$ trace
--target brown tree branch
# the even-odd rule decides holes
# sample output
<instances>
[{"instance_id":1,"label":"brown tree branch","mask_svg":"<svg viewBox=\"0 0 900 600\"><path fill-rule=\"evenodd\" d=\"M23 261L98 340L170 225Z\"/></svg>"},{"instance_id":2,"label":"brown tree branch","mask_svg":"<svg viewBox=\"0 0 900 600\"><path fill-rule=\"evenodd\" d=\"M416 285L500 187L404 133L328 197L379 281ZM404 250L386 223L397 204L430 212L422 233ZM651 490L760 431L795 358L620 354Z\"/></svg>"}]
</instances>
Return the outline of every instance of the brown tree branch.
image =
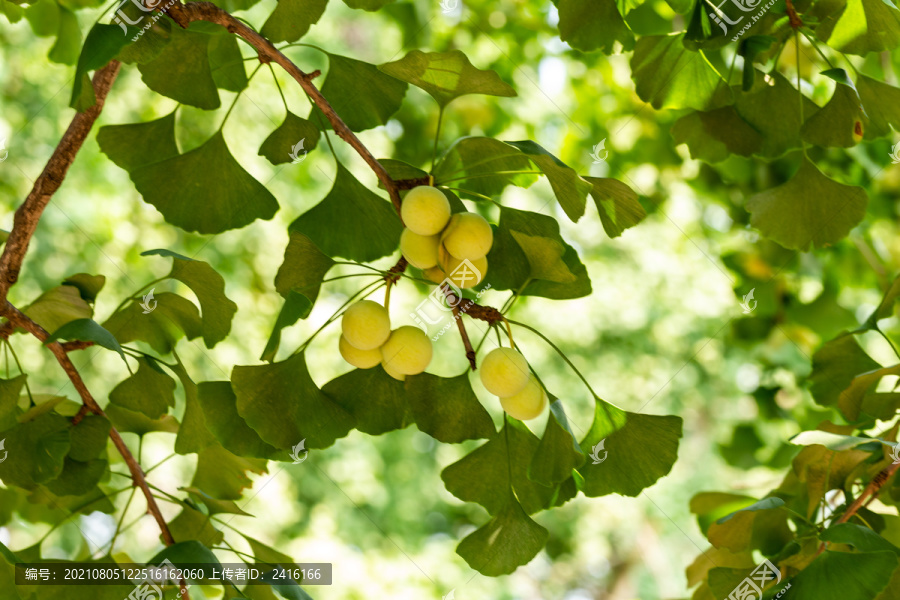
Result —
<instances>
[{"instance_id":1,"label":"brown tree branch","mask_svg":"<svg viewBox=\"0 0 900 600\"><path fill-rule=\"evenodd\" d=\"M273 62L279 65L296 81L329 121L335 133L352 147L370 167L388 193L392 202L399 215L400 207L400 199L397 186L385 169L337 114L328 101L311 81L317 73L306 74L281 52L266 38L211 2L192 2L185 4L177 1L164 11L179 25L185 29L192 21L205 21L218 24L246 40L257 52L260 62L265 63Z\"/></svg>"},{"instance_id":2,"label":"brown tree branch","mask_svg":"<svg viewBox=\"0 0 900 600\"><path fill-rule=\"evenodd\" d=\"M83 112L76 114L26 199L16 212L11 230L0 258L0 305L6 301L9 288L16 282L31 238L34 234L41 216L52 196L61 185L69 169L103 107L107 95L120 69L120 62L112 61L96 72L93 79L96 101L94 105Z\"/></svg>"},{"instance_id":3,"label":"brown tree branch","mask_svg":"<svg viewBox=\"0 0 900 600\"><path fill-rule=\"evenodd\" d=\"M796 30L804 25L796 10L793 4L792 0L786 0L786 11L789 17L789 23L791 27ZM800 40L797 40L798 45Z\"/></svg>"},{"instance_id":4,"label":"brown tree branch","mask_svg":"<svg viewBox=\"0 0 900 600\"><path fill-rule=\"evenodd\" d=\"M880 490L887 482L900 468L900 463L892 463L877 473L856 499L852 502L844 512L833 524L847 523L858 510L872 501L876 498ZM825 550L827 542L822 542L819 547L817 552L817 556Z\"/></svg>"},{"instance_id":5,"label":"brown tree branch","mask_svg":"<svg viewBox=\"0 0 900 600\"><path fill-rule=\"evenodd\" d=\"M140 465L131 453L118 431L111 426L109 436L131 472L133 482L142 490L147 502L148 510L154 517L162 533L163 539L167 546L175 543L174 539L147 483ZM94 414L104 416L104 412L90 393L76 368L69 358L63 346L58 342L54 342L45 345L53 353L74 386L87 410ZM50 337L48 332L8 302L0 309L0 314L8 319L15 327L19 327L30 333L43 343Z\"/></svg>"},{"instance_id":6,"label":"brown tree branch","mask_svg":"<svg viewBox=\"0 0 900 600\"><path fill-rule=\"evenodd\" d=\"M0 328L0 338L7 339L17 327L23 329L44 342L48 339L49 333L7 301L8 290L16 283L29 245L43 212L62 183L77 154L102 110L108 93L118 74L121 64L114 60L95 72L92 82L96 100L95 104L83 112L76 114L25 200L15 213L13 225L0 258L0 315L8 320ZM133 483L142 489L149 511L157 522L166 545L173 545L175 541L147 483L142 469L115 428L111 426L109 436L131 473ZM48 349L53 353L77 391L86 409L79 412L79 421L88 411L98 415L104 415L68 356L67 351L88 347L91 343L76 341L64 345L58 342L47 344ZM182 596L189 599L184 587Z\"/></svg>"},{"instance_id":7,"label":"brown tree branch","mask_svg":"<svg viewBox=\"0 0 900 600\"><path fill-rule=\"evenodd\" d=\"M843 523L848 521L866 502L870 497L874 500L880 490L888 480L900 467L900 463L895 463L887 466L877 474L873 478L862 492L839 518L835 523Z\"/></svg>"}]
</instances>

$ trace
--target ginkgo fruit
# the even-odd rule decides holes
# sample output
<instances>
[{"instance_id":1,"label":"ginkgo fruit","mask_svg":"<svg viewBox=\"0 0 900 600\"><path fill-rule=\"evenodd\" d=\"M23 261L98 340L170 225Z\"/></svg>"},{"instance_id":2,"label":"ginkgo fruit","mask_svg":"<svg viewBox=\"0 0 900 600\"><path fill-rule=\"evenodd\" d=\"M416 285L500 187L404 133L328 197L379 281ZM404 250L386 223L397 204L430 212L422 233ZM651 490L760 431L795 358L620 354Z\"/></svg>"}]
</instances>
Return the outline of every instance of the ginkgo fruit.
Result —
<instances>
[{"instance_id":1,"label":"ginkgo fruit","mask_svg":"<svg viewBox=\"0 0 900 600\"><path fill-rule=\"evenodd\" d=\"M344 360L353 366L362 369L366 369L371 368L381 363L382 357L380 348L376 348L368 350L362 350L355 347L347 341L345 337L342 335L339 342L339 351Z\"/></svg>"},{"instance_id":2,"label":"ginkgo fruit","mask_svg":"<svg viewBox=\"0 0 900 600\"><path fill-rule=\"evenodd\" d=\"M483 257L479 259L470 260L466 259L458 259L442 251L441 261L440 265L442 270L455 286L464 289L474 287L482 281L487 272L488 266L487 258Z\"/></svg>"},{"instance_id":3,"label":"ginkgo fruit","mask_svg":"<svg viewBox=\"0 0 900 600\"><path fill-rule=\"evenodd\" d=\"M423 274L428 280L438 284L442 283L446 277L445 272L438 266L433 267L423 271Z\"/></svg>"},{"instance_id":4,"label":"ginkgo fruit","mask_svg":"<svg viewBox=\"0 0 900 600\"><path fill-rule=\"evenodd\" d=\"M442 192L436 188L429 186L419 186L409 191L403 200L401 206L401 217L406 227L418 235L427 236L439 234L445 227L450 219L451 210L449 202Z\"/></svg>"},{"instance_id":5,"label":"ginkgo fruit","mask_svg":"<svg viewBox=\"0 0 900 600\"><path fill-rule=\"evenodd\" d=\"M387 364L382 361L381 365L384 370L388 375L397 380L401 381L405 381L406 375L397 371ZM380 356L380 350L379 353Z\"/></svg>"},{"instance_id":6,"label":"ginkgo fruit","mask_svg":"<svg viewBox=\"0 0 900 600\"><path fill-rule=\"evenodd\" d=\"M511 348L495 348L482 361L480 369L480 376L482 383L487 390L501 398L510 397L522 392L529 381L530 373L527 362L522 354Z\"/></svg>"},{"instance_id":7,"label":"ginkgo fruit","mask_svg":"<svg viewBox=\"0 0 900 600\"><path fill-rule=\"evenodd\" d=\"M381 346L382 360L386 370L389 368L398 373L405 375L413 375L423 372L431 361L433 352L431 340L421 329L413 326L402 326L391 332L389 339Z\"/></svg>"},{"instance_id":8,"label":"ginkgo fruit","mask_svg":"<svg viewBox=\"0 0 900 600\"><path fill-rule=\"evenodd\" d=\"M426 236L420 235L408 228L404 228L400 238L400 247L401 253L412 266L425 270L434 267L438 264L438 251L440 244L440 237L437 235Z\"/></svg>"},{"instance_id":9,"label":"ginkgo fruit","mask_svg":"<svg viewBox=\"0 0 900 600\"><path fill-rule=\"evenodd\" d=\"M342 333L348 343L360 350L371 350L379 348L388 338L391 334L390 321L388 311L378 303L368 300L362 300L352 305L344 312L341 323Z\"/></svg>"},{"instance_id":10,"label":"ginkgo fruit","mask_svg":"<svg viewBox=\"0 0 900 600\"><path fill-rule=\"evenodd\" d=\"M547 398L546 393L539 383L535 376L531 374L523 390L514 395L500 398L501 405L505 412L514 418L523 421L533 419L537 417L542 413L547 402Z\"/></svg>"},{"instance_id":11,"label":"ginkgo fruit","mask_svg":"<svg viewBox=\"0 0 900 600\"><path fill-rule=\"evenodd\" d=\"M473 213L458 213L453 215L441 236L442 243L449 254L458 259L467 259L471 261L485 257L491 249L493 238L493 232L489 223L480 215Z\"/></svg>"}]
</instances>

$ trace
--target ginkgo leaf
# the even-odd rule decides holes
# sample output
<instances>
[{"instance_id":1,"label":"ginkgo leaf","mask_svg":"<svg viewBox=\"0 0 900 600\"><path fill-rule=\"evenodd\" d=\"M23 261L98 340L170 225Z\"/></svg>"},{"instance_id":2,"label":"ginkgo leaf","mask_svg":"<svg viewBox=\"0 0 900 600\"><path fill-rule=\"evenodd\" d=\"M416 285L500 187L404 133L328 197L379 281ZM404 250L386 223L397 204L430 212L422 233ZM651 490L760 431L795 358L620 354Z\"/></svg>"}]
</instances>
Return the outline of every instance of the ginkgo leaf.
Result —
<instances>
[{"instance_id":1,"label":"ginkgo leaf","mask_svg":"<svg viewBox=\"0 0 900 600\"><path fill-rule=\"evenodd\" d=\"M117 26L97 23L89 31L79 56L75 74L70 106L80 111L84 111L95 103L92 85L84 86L85 76L89 72L100 68L117 56L120 50L130 42L130 37L122 35L121 29ZM86 98L82 98L83 89L87 94Z\"/></svg>"},{"instance_id":2,"label":"ginkgo leaf","mask_svg":"<svg viewBox=\"0 0 900 600\"><path fill-rule=\"evenodd\" d=\"M896 87L863 75L858 75L856 85L861 101L869 120L868 125L865 129L864 136L868 139L886 136L891 133L891 129L900 130L900 90Z\"/></svg>"},{"instance_id":3,"label":"ginkgo leaf","mask_svg":"<svg viewBox=\"0 0 900 600\"><path fill-rule=\"evenodd\" d=\"M735 94L734 108L738 115L762 136L762 146L753 154L769 158L776 158L790 150L801 146L800 130L805 118L809 119L818 109L817 105L804 96L798 102L798 90L783 76L777 72L773 74L757 73L759 81L757 88L749 92ZM780 106L779 111L773 114L771 106Z\"/></svg>"},{"instance_id":4,"label":"ginkgo leaf","mask_svg":"<svg viewBox=\"0 0 900 600\"><path fill-rule=\"evenodd\" d=\"M577 471L585 478L581 491L590 498L613 493L629 496L636 496L644 489L652 485L660 478L668 474L676 460L679 441L682 434L682 421L680 417L651 415L628 412L596 397L594 420L590 430L580 444L581 451L587 456L593 454L596 458L586 461ZM606 454L594 454L594 447L602 441ZM636 461L642 465L640 469L632 468Z\"/></svg>"},{"instance_id":5,"label":"ginkgo leaf","mask_svg":"<svg viewBox=\"0 0 900 600\"><path fill-rule=\"evenodd\" d=\"M352 416L318 388L310 377L304 354L300 353L285 360L268 365L246 366L235 366L231 380L237 399L237 412L259 435L262 440L276 448L287 449L306 439L306 448L324 448L330 446L337 439L346 435L354 425Z\"/></svg>"},{"instance_id":6,"label":"ginkgo leaf","mask_svg":"<svg viewBox=\"0 0 900 600\"><path fill-rule=\"evenodd\" d=\"M510 233L523 251L530 266L530 278L560 283L571 283L577 281L577 277L570 271L562 259L566 248L557 240L545 237L529 235L518 231L511 230Z\"/></svg>"},{"instance_id":7,"label":"ginkgo leaf","mask_svg":"<svg viewBox=\"0 0 900 600\"><path fill-rule=\"evenodd\" d=\"M48 344L58 340L73 340L90 341L95 343L100 346L118 353L125 362L125 354L119 343L113 335L107 330L89 318L83 318L70 321L53 332L44 343Z\"/></svg>"},{"instance_id":8,"label":"ginkgo leaf","mask_svg":"<svg viewBox=\"0 0 900 600\"><path fill-rule=\"evenodd\" d=\"M537 213L502 207L499 226L495 233L493 246L488 256L489 271L484 280L495 289L521 289L521 294L560 299L581 297L590 293L591 285L585 268L574 249L563 240L559 233L559 224L555 219ZM517 233L528 248L520 246L513 232ZM558 281L537 278L534 274L552 277ZM562 270L563 266L575 279L569 278ZM558 254L560 246L563 250L562 255ZM535 271L531 261L538 267ZM529 260L529 251L533 256ZM559 281L560 277L567 281Z\"/></svg>"},{"instance_id":9,"label":"ginkgo leaf","mask_svg":"<svg viewBox=\"0 0 900 600\"><path fill-rule=\"evenodd\" d=\"M605 232L611 238L620 237L625 230L638 224L648 215L640 202L638 194L627 185L615 179L587 177L584 179L592 185L590 194L598 211Z\"/></svg>"},{"instance_id":10,"label":"ginkgo leaf","mask_svg":"<svg viewBox=\"0 0 900 600\"><path fill-rule=\"evenodd\" d=\"M502 508L492 520L462 540L457 548L457 553L474 569L487 576L498 576L511 573L534 558L547 541L549 532L529 517L511 493L507 493L507 498Z\"/></svg>"},{"instance_id":11,"label":"ginkgo leaf","mask_svg":"<svg viewBox=\"0 0 900 600\"><path fill-rule=\"evenodd\" d=\"M641 37L636 44L631 62L632 75L636 91L641 99L649 103L655 108L693 108L697 110L708 110L716 107L716 91L723 79L701 51L691 51L685 48L683 42L684 34L663 36L651 36Z\"/></svg>"},{"instance_id":12,"label":"ginkgo leaf","mask_svg":"<svg viewBox=\"0 0 900 600\"><path fill-rule=\"evenodd\" d=\"M404 384L390 376L380 366L368 369L355 369L328 382L322 388L322 392L353 416L356 428L371 435L380 435L386 432L404 428L411 424L413 420L407 405L404 392Z\"/></svg>"},{"instance_id":13,"label":"ginkgo leaf","mask_svg":"<svg viewBox=\"0 0 900 600\"><path fill-rule=\"evenodd\" d=\"M466 440L491 437L495 432L493 421L474 393L467 373L454 377L441 377L428 373L423 373L415 376L408 377L406 381L406 395L408 404L418 428L443 443L460 443ZM435 402L434 398L441 398L441 402Z\"/></svg>"},{"instance_id":14,"label":"ginkgo leaf","mask_svg":"<svg viewBox=\"0 0 900 600\"><path fill-rule=\"evenodd\" d=\"M399 217L390 202L380 197L358 181L344 166L338 163L333 187L322 201L296 219L289 227L289 231L303 233L328 256L338 256L363 262L368 262L395 252L398 246L402 227Z\"/></svg>"},{"instance_id":15,"label":"ginkgo leaf","mask_svg":"<svg viewBox=\"0 0 900 600\"><path fill-rule=\"evenodd\" d=\"M171 41L165 45L154 59L138 65L143 81L151 90L180 102L206 110L216 109L221 105L216 83L213 77L208 51L211 35L197 31L197 25L193 24L189 29L171 28Z\"/></svg>"},{"instance_id":16,"label":"ginkgo leaf","mask_svg":"<svg viewBox=\"0 0 900 600\"><path fill-rule=\"evenodd\" d=\"M267 472L267 460L242 457L234 454L217 444L213 444L198 453L197 467L190 485L200 489L213 498L224 500L237 500L241 498L243 489L252 486L252 481L247 473L263 474Z\"/></svg>"},{"instance_id":17,"label":"ginkgo leaf","mask_svg":"<svg viewBox=\"0 0 900 600\"><path fill-rule=\"evenodd\" d=\"M149 359L142 357L138 359L138 369L136 373L116 386L109 394L110 402L128 409L141 412L151 419L155 420L167 413L169 407L175 405L174 393L176 386L175 381L157 365Z\"/></svg>"},{"instance_id":18,"label":"ginkgo leaf","mask_svg":"<svg viewBox=\"0 0 900 600\"><path fill-rule=\"evenodd\" d=\"M423 52L419 50L412 50L403 58L397 61L384 64L378 67L382 72L402 81L415 85L428 93L443 107L456 98L468 94L480 94L509 97L516 96L515 90L500 79L496 72L475 68L464 53L458 50L453 50L446 52Z\"/></svg>"},{"instance_id":19,"label":"ginkgo leaf","mask_svg":"<svg viewBox=\"0 0 900 600\"><path fill-rule=\"evenodd\" d=\"M584 214L587 196L591 191L592 187L590 183L580 176L570 167L548 152L534 141L507 142L506 143L521 150L543 173L548 179L555 196L569 219L575 222Z\"/></svg>"},{"instance_id":20,"label":"ginkgo leaf","mask_svg":"<svg viewBox=\"0 0 900 600\"><path fill-rule=\"evenodd\" d=\"M269 458L284 457L285 453L262 441L258 435L237 412L237 399L229 381L211 381L197 384L197 399L203 411L206 426L225 449L240 456L255 458Z\"/></svg>"},{"instance_id":21,"label":"ginkgo leaf","mask_svg":"<svg viewBox=\"0 0 900 600\"><path fill-rule=\"evenodd\" d=\"M580 467L587 459L579 446L571 429L561 402L551 397L550 414L545 430L530 466L528 474L531 479L546 486L550 486L561 482L570 477L573 469Z\"/></svg>"},{"instance_id":22,"label":"ginkgo leaf","mask_svg":"<svg viewBox=\"0 0 900 600\"><path fill-rule=\"evenodd\" d=\"M891 0L846 0L844 11L837 10L822 21L815 31L820 39L826 40L829 46L843 52L861 55L894 49L900 42L900 12Z\"/></svg>"},{"instance_id":23,"label":"ginkgo leaf","mask_svg":"<svg viewBox=\"0 0 900 600\"><path fill-rule=\"evenodd\" d=\"M634 48L634 35L620 13L615 0L558 0L560 39L577 49L586 52L599 50L608 55L612 54L617 43L626 51Z\"/></svg>"},{"instance_id":24,"label":"ginkgo leaf","mask_svg":"<svg viewBox=\"0 0 900 600\"><path fill-rule=\"evenodd\" d=\"M830 100L804 123L801 129L801 135L804 141L815 145L846 148L854 146L861 140L863 133L863 120L865 116L858 92L843 70L835 69L844 75L843 81L838 81Z\"/></svg>"},{"instance_id":25,"label":"ginkgo leaf","mask_svg":"<svg viewBox=\"0 0 900 600\"><path fill-rule=\"evenodd\" d=\"M699 159L709 162L721 162L733 154L744 156L750 156L758 152L762 148L763 136L737 114L733 106L728 106L708 111L700 111L692 112L678 119L671 128L671 133L676 144L687 144L692 158Z\"/></svg>"},{"instance_id":26,"label":"ginkgo leaf","mask_svg":"<svg viewBox=\"0 0 900 600\"><path fill-rule=\"evenodd\" d=\"M157 208L167 221L188 231L210 234L243 227L257 219L270 220L278 209L278 204L273 195L241 166L230 153L220 130L201 146L184 154L134 169L129 175L145 201Z\"/></svg>"},{"instance_id":27,"label":"ginkgo leaf","mask_svg":"<svg viewBox=\"0 0 900 600\"><path fill-rule=\"evenodd\" d=\"M764 235L786 248L806 251L812 246L819 248L833 244L847 235L865 216L868 196L863 188L839 183L825 176L809 159L804 156L799 169L790 180L779 186L752 196L745 205L751 216L750 223Z\"/></svg>"},{"instance_id":28,"label":"ginkgo leaf","mask_svg":"<svg viewBox=\"0 0 900 600\"><path fill-rule=\"evenodd\" d=\"M97 134L97 141L101 149L113 163L129 172L139 167L178 156L179 152L175 137L175 111L155 120L132 124L112 125L101 127Z\"/></svg>"},{"instance_id":29,"label":"ginkgo leaf","mask_svg":"<svg viewBox=\"0 0 900 600\"><path fill-rule=\"evenodd\" d=\"M329 68L320 91L331 104L348 127L354 131L361 131L385 124L391 116L399 110L407 89L407 84L380 71L376 65L334 54L328 54ZM321 122L330 127L330 122L315 108L322 118Z\"/></svg>"},{"instance_id":30,"label":"ginkgo leaf","mask_svg":"<svg viewBox=\"0 0 900 600\"><path fill-rule=\"evenodd\" d=\"M232 320L237 310L237 305L225 295L225 279L206 262L185 257L167 250L157 249L143 252L141 256L159 255L173 258L172 270L167 277L179 281L187 286L196 296L200 304L201 312L201 330L204 341L208 348L214 347L217 343L226 338L231 328Z\"/></svg>"},{"instance_id":31,"label":"ginkgo leaf","mask_svg":"<svg viewBox=\"0 0 900 600\"><path fill-rule=\"evenodd\" d=\"M812 371L809 377L811 384L810 390L815 402L823 406L832 406L837 404L843 391L848 388L856 375L878 369L882 366L870 357L860 346L854 335L846 332L827 342L815 352L812 358Z\"/></svg>"},{"instance_id":32,"label":"ginkgo leaf","mask_svg":"<svg viewBox=\"0 0 900 600\"><path fill-rule=\"evenodd\" d=\"M56 331L64 325L78 319L90 319L93 313L93 309L81 296L77 287L69 285L60 285L45 292L23 310L24 314L49 331Z\"/></svg>"},{"instance_id":33,"label":"ginkgo leaf","mask_svg":"<svg viewBox=\"0 0 900 600\"><path fill-rule=\"evenodd\" d=\"M267 137L259 149L258 155L266 158L275 165L298 161L310 151L316 147L320 133L318 128L310 121L300 117L288 111L282 124Z\"/></svg>"},{"instance_id":34,"label":"ginkgo leaf","mask_svg":"<svg viewBox=\"0 0 900 600\"><path fill-rule=\"evenodd\" d=\"M328 0L279 0L275 9L265 22L259 33L271 42L295 42L305 35L311 26L318 22L325 10Z\"/></svg>"},{"instance_id":35,"label":"ginkgo leaf","mask_svg":"<svg viewBox=\"0 0 900 600\"><path fill-rule=\"evenodd\" d=\"M446 184L453 187L460 187L478 194L489 196L499 195L508 184L527 188L538 179L531 160L516 147L495 139L484 137L463 137L455 142L435 167L433 174L436 186Z\"/></svg>"}]
</instances>

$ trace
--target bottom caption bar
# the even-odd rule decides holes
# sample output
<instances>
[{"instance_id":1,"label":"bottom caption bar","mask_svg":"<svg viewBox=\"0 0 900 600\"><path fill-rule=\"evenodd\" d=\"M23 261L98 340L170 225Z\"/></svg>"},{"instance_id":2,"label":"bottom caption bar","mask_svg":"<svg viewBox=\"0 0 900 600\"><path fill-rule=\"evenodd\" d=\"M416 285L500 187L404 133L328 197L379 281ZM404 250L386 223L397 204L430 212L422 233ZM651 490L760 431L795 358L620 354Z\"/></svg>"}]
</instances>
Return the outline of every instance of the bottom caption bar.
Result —
<instances>
[{"instance_id":1,"label":"bottom caption bar","mask_svg":"<svg viewBox=\"0 0 900 600\"><path fill-rule=\"evenodd\" d=\"M181 581L190 584L275 585L282 584L317 585L332 585L332 563L290 563L275 565L251 565L243 563L200 564L186 563L175 565L165 560L156 566L128 563L92 563L61 562L17 563L15 567L15 584L20 585L117 585L133 583L137 585L179 585Z\"/></svg>"}]
</instances>

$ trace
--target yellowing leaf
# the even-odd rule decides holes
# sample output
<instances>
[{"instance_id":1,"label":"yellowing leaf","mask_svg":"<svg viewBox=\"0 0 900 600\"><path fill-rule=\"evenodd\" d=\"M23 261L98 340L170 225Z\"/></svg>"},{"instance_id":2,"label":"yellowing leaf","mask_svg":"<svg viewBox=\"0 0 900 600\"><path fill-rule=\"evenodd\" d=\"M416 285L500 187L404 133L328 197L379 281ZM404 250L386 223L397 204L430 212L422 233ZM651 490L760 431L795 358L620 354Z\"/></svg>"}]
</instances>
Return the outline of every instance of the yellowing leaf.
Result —
<instances>
[{"instance_id":1,"label":"yellowing leaf","mask_svg":"<svg viewBox=\"0 0 900 600\"><path fill-rule=\"evenodd\" d=\"M533 236L517 231L509 231L523 251L531 268L531 278L561 283L570 283L576 281L577 277L570 271L562 259L565 249L561 243L554 239L537 236Z\"/></svg>"}]
</instances>

